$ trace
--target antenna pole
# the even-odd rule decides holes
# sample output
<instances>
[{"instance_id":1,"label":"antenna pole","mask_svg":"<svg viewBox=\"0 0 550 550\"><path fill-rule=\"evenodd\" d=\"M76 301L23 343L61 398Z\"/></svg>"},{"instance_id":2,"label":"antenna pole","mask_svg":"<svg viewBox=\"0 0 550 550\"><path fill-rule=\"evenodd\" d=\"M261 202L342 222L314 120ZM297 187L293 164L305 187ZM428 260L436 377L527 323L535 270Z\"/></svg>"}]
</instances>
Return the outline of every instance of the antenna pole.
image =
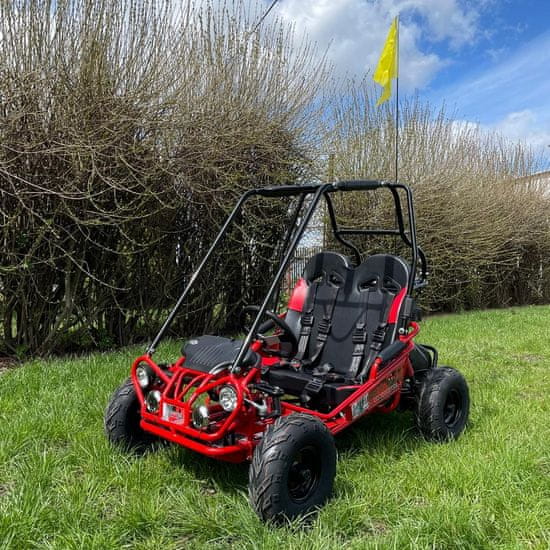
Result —
<instances>
[{"instance_id":1,"label":"antenna pole","mask_svg":"<svg viewBox=\"0 0 550 550\"><path fill-rule=\"evenodd\" d=\"M397 27L396 46L396 62L397 68L396 75L396 99L395 122L395 183L398 183L398 157L399 135L399 14L396 18Z\"/></svg>"}]
</instances>

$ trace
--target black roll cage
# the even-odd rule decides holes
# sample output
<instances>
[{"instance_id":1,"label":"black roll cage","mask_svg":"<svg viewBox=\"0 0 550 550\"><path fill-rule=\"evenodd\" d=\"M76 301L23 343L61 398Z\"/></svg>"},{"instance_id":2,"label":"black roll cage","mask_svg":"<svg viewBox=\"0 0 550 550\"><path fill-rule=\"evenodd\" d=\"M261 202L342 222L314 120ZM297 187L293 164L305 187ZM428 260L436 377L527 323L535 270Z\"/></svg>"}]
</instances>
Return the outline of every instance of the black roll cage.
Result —
<instances>
[{"instance_id":1,"label":"black roll cage","mask_svg":"<svg viewBox=\"0 0 550 550\"><path fill-rule=\"evenodd\" d=\"M321 198L324 197L333 233L336 239L351 250L358 266L361 262L361 254L357 247L344 236L361 235L400 236L402 241L411 249L412 260L407 289L407 295L427 285L427 267L425 255L417 243L412 191L408 185L380 180L349 180L330 183L279 186L259 188L247 191L242 195L226 220L206 254L188 282L174 307L147 350L147 354L152 356L183 304L198 276L214 251L227 232L235 217L239 214L244 203L253 196L272 198L299 196L299 200L291 219L292 221L285 237L278 268L270 287L236 357L229 368L234 372L240 365L260 324L261 319L274 297L278 296L280 282L307 226ZM370 191L385 187L391 192L394 202L397 225L395 229L371 229L339 228L337 222L330 193L353 191ZM407 205L408 223L408 230L405 229L401 200L400 191L405 193ZM307 195L313 196L296 227ZM420 259L420 279L416 279L416 268Z\"/></svg>"}]
</instances>

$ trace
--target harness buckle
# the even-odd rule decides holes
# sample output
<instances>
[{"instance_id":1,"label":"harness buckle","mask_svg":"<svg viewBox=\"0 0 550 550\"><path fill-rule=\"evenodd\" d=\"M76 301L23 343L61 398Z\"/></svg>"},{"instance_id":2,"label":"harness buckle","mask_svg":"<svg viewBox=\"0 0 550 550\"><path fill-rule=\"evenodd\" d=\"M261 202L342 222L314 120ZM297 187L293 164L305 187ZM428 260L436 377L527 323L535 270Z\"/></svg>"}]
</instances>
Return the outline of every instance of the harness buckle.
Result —
<instances>
[{"instance_id":1,"label":"harness buckle","mask_svg":"<svg viewBox=\"0 0 550 550\"><path fill-rule=\"evenodd\" d=\"M365 344L367 340L367 335L368 335L367 331L365 327L365 323L358 323L353 333L352 338L352 342L356 345Z\"/></svg>"},{"instance_id":2,"label":"harness buckle","mask_svg":"<svg viewBox=\"0 0 550 550\"><path fill-rule=\"evenodd\" d=\"M324 384L324 380L320 378L312 378L306 385L303 390L306 394L310 394L317 395L321 390Z\"/></svg>"},{"instance_id":3,"label":"harness buckle","mask_svg":"<svg viewBox=\"0 0 550 550\"><path fill-rule=\"evenodd\" d=\"M314 324L313 323L314 318L312 314L303 314L301 320L301 325L306 327L310 327Z\"/></svg>"},{"instance_id":4,"label":"harness buckle","mask_svg":"<svg viewBox=\"0 0 550 550\"><path fill-rule=\"evenodd\" d=\"M382 347L383 342L381 341L373 341L370 347L370 349L371 349L375 351L379 351Z\"/></svg>"},{"instance_id":5,"label":"harness buckle","mask_svg":"<svg viewBox=\"0 0 550 550\"><path fill-rule=\"evenodd\" d=\"M387 326L387 323L380 323L378 327L375 330L373 336L373 342L383 342L384 339Z\"/></svg>"},{"instance_id":6,"label":"harness buckle","mask_svg":"<svg viewBox=\"0 0 550 550\"><path fill-rule=\"evenodd\" d=\"M318 329L318 334L327 335L328 335L331 329L331 327L332 323L331 323L330 319L324 318L319 322Z\"/></svg>"},{"instance_id":7,"label":"harness buckle","mask_svg":"<svg viewBox=\"0 0 550 550\"><path fill-rule=\"evenodd\" d=\"M297 371L299 371L302 367L303 366L302 361L301 361L297 359L293 359L288 363L291 368Z\"/></svg>"}]
</instances>

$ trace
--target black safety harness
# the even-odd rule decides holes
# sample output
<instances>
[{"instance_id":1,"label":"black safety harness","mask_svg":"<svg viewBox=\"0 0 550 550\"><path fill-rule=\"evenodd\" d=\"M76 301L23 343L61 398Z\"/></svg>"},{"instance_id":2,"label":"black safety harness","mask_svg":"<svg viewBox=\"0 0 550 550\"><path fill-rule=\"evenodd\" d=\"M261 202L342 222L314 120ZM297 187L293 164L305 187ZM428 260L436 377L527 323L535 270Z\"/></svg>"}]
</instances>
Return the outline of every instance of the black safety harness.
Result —
<instances>
[{"instance_id":1,"label":"black safety harness","mask_svg":"<svg viewBox=\"0 0 550 550\"><path fill-rule=\"evenodd\" d=\"M332 368L329 364L316 366L320 358L332 326L332 319L340 287L330 282L326 300L323 306L323 317L318 326L315 349L309 358L306 358L314 321L314 312L319 286L325 283L316 281L312 285L304 306L301 322L301 328L298 346L298 351L294 359L290 364L297 369L304 367L315 367L312 372L314 376L306 385L302 393L302 399L307 401L320 392ZM363 382L368 375L371 366L384 344L388 325L386 322L379 322L372 335L371 343L368 347L367 316L369 311L372 292L368 290L361 293L361 314L356 324L352 337L354 346L352 354L352 361L346 379L352 383ZM383 312L379 311L381 318Z\"/></svg>"},{"instance_id":2,"label":"black safety harness","mask_svg":"<svg viewBox=\"0 0 550 550\"><path fill-rule=\"evenodd\" d=\"M373 362L378 355L383 345L386 335L387 323L383 322L378 324L378 327L374 330L372 341L369 347L369 352L363 364L363 367L359 373L358 379L362 382L367 375Z\"/></svg>"},{"instance_id":3,"label":"black safety harness","mask_svg":"<svg viewBox=\"0 0 550 550\"><path fill-rule=\"evenodd\" d=\"M352 340L354 345L352 356L352 360L349 371L349 379L355 379L362 365L366 346L368 338L368 333L366 327L368 304L370 295L370 291L366 291L361 294L361 314L358 320L352 336Z\"/></svg>"},{"instance_id":4,"label":"black safety harness","mask_svg":"<svg viewBox=\"0 0 550 550\"><path fill-rule=\"evenodd\" d=\"M352 356L352 360L349 371L348 378L351 382L358 379L362 382L368 374L370 367L382 348L386 336L387 322L380 322L372 335L371 343L369 347L368 354L365 356L368 338L368 334L366 328L366 321L369 310L369 301L371 294L371 290L367 290L362 293L361 306L361 314L356 325L352 338L354 345ZM380 311L381 317L383 312Z\"/></svg>"},{"instance_id":5,"label":"black safety harness","mask_svg":"<svg viewBox=\"0 0 550 550\"><path fill-rule=\"evenodd\" d=\"M315 349L309 358L305 359L314 321L314 311L317 294L320 283L316 281L313 283L304 306L304 311L301 318L301 328L298 345L298 350L294 360L298 361L300 366L311 366L315 365L321 355L331 330L332 326L332 319L338 294L340 289L339 285L329 283L328 298L323 306L323 318L319 323L318 328Z\"/></svg>"}]
</instances>

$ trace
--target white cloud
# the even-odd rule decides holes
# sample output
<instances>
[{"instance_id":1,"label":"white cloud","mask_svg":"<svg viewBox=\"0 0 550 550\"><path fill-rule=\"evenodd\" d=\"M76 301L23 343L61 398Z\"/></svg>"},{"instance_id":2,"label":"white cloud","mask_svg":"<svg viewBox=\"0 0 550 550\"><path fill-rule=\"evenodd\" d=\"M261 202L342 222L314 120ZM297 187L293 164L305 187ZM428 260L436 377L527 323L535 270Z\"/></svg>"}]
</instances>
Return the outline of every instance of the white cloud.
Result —
<instances>
[{"instance_id":1,"label":"white cloud","mask_svg":"<svg viewBox=\"0 0 550 550\"><path fill-rule=\"evenodd\" d=\"M482 73L466 75L462 80L437 91L437 97L432 97L432 101L443 100L462 118L480 122L484 127L496 130L511 139L523 141L535 147L546 146L550 143L550 75L548 68L550 61L550 31L533 39L511 55L506 56L497 64L489 68Z\"/></svg>"},{"instance_id":2,"label":"white cloud","mask_svg":"<svg viewBox=\"0 0 550 550\"><path fill-rule=\"evenodd\" d=\"M466 134L470 133L471 134L482 132L485 130L479 123L474 122L465 120L456 119L451 122L453 132L457 136Z\"/></svg>"},{"instance_id":3,"label":"white cloud","mask_svg":"<svg viewBox=\"0 0 550 550\"><path fill-rule=\"evenodd\" d=\"M491 124L480 124L482 123L459 119L452 121L453 129L457 136L468 133L474 136L483 136L495 132L511 142L521 142L530 147L536 152L541 152L546 158L550 141L550 131L538 114L529 109L524 110L509 113L501 119Z\"/></svg>"},{"instance_id":4,"label":"white cloud","mask_svg":"<svg viewBox=\"0 0 550 550\"><path fill-rule=\"evenodd\" d=\"M502 48L489 48L485 50L485 54L490 58L492 62L499 62L508 51L508 48L504 47L500 47Z\"/></svg>"},{"instance_id":5,"label":"white cloud","mask_svg":"<svg viewBox=\"0 0 550 550\"><path fill-rule=\"evenodd\" d=\"M547 126L542 124L539 116L533 111L529 109L509 113L504 118L492 126L495 130L512 140L525 142L536 148L542 147L546 147L550 145L550 131Z\"/></svg>"},{"instance_id":6,"label":"white cloud","mask_svg":"<svg viewBox=\"0 0 550 550\"><path fill-rule=\"evenodd\" d=\"M400 13L400 83L406 92L426 86L440 69L449 63L449 59L443 59L436 54L423 52L420 44L421 38L436 42L447 41L452 48L457 48L474 41L478 28L478 12L473 9L466 9L456 0L281 0L276 9L282 19L295 25L298 36L305 32L311 40L317 43L322 53L328 48L328 58L333 62L337 76L349 75L361 76L368 71L373 72L392 19ZM420 18L420 25L412 17Z\"/></svg>"},{"instance_id":7,"label":"white cloud","mask_svg":"<svg viewBox=\"0 0 550 550\"><path fill-rule=\"evenodd\" d=\"M425 18L427 23L426 36L435 41L441 41L448 40L452 48L457 48L475 41L478 31L479 11L461 6L457 0L397 0L395 4L401 12L409 11L418 13Z\"/></svg>"}]
</instances>

